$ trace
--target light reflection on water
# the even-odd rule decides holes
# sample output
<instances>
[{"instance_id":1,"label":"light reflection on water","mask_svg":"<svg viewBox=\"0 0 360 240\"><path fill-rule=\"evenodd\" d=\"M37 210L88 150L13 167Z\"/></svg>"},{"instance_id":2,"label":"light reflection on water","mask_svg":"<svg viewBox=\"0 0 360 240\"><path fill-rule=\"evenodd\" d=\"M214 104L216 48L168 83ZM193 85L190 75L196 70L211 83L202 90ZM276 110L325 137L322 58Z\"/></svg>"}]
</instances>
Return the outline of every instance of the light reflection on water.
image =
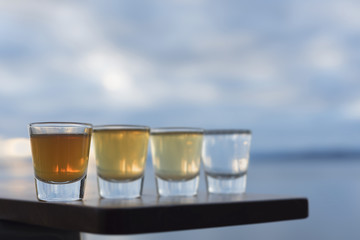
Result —
<instances>
[{"instance_id":1,"label":"light reflection on water","mask_svg":"<svg viewBox=\"0 0 360 240\"><path fill-rule=\"evenodd\" d=\"M284 161L265 160L259 161L251 159L248 175L248 192L257 193L304 196L309 199L310 214L308 219L300 220L227 227L199 230L125 236L112 236L89 234L83 234L83 238L87 240L100 239L132 239L136 240L147 239L197 239L201 238L212 239L246 239L349 239L359 239L358 222L360 218L360 162L355 159L340 159L331 161L311 159ZM0 160L1 171L0 179L12 176L20 179L25 178L32 182L33 175L31 159L24 159ZM155 194L155 184L150 159L147 165L144 187L146 193ZM96 188L94 162L90 162L89 181L88 188ZM200 192L205 190L205 184L201 175ZM25 191L24 186L17 186L19 192Z\"/></svg>"},{"instance_id":2,"label":"light reflection on water","mask_svg":"<svg viewBox=\"0 0 360 240\"><path fill-rule=\"evenodd\" d=\"M31 176L33 173L32 159L30 158L12 157L8 157L6 158L0 158L0 166L1 170L0 179L3 178L13 177L24 178Z\"/></svg>"}]
</instances>

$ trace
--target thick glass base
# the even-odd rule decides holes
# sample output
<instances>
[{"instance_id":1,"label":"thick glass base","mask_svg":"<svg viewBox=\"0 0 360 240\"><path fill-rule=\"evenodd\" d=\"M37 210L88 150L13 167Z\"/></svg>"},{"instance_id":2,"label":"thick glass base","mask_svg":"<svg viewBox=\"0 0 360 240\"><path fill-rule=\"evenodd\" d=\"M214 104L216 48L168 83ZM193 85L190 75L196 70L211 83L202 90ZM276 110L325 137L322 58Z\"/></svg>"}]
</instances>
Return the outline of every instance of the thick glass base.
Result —
<instances>
[{"instance_id":1,"label":"thick glass base","mask_svg":"<svg viewBox=\"0 0 360 240\"><path fill-rule=\"evenodd\" d=\"M193 196L197 194L199 183L199 176L196 177L190 180L176 181L167 181L162 179L156 176L157 191L160 196Z\"/></svg>"},{"instance_id":2,"label":"thick glass base","mask_svg":"<svg viewBox=\"0 0 360 240\"><path fill-rule=\"evenodd\" d=\"M44 201L74 201L83 199L84 195L85 183L86 179L86 175L78 181L67 183L52 183L44 182L35 178L35 181L37 196L38 199Z\"/></svg>"},{"instance_id":3,"label":"thick glass base","mask_svg":"<svg viewBox=\"0 0 360 240\"><path fill-rule=\"evenodd\" d=\"M101 197L106 198L117 198L128 199L140 197L142 192L143 184L143 177L133 181L123 182L108 181L98 176L98 181L99 193Z\"/></svg>"},{"instance_id":4,"label":"thick glass base","mask_svg":"<svg viewBox=\"0 0 360 240\"><path fill-rule=\"evenodd\" d=\"M239 177L216 177L206 174L206 179L207 189L209 193L224 194L240 194L245 192L246 188L246 182L247 176L246 174Z\"/></svg>"}]
</instances>

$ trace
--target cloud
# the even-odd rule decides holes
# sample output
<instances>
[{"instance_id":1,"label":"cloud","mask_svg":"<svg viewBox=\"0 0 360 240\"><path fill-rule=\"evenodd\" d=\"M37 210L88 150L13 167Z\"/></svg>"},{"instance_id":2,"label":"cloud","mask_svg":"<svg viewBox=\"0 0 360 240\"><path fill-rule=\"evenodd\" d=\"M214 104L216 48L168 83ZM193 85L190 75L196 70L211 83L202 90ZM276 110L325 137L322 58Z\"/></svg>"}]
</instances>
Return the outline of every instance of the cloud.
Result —
<instances>
[{"instance_id":1,"label":"cloud","mask_svg":"<svg viewBox=\"0 0 360 240\"><path fill-rule=\"evenodd\" d=\"M6 67L0 63L0 86L1 84L0 90L0 94L3 96L12 96L16 94L21 94L28 91L30 84L29 80L24 76L20 76L17 74L7 71Z\"/></svg>"},{"instance_id":2,"label":"cloud","mask_svg":"<svg viewBox=\"0 0 360 240\"><path fill-rule=\"evenodd\" d=\"M345 118L352 120L356 120L356 121L360 120L360 99L356 99L358 100L354 100L345 105L346 106L342 109L342 113Z\"/></svg>"},{"instance_id":3,"label":"cloud","mask_svg":"<svg viewBox=\"0 0 360 240\"><path fill-rule=\"evenodd\" d=\"M286 3L258 1L250 3L225 2L220 4L203 1L194 2L159 2L143 3L111 1L106 4L65 1L43 1L35 2L13 1L0 1L0 109L2 113L0 131L3 136L11 137L24 136L26 123L35 120L75 120L102 122L146 122L167 124L178 123L199 123L209 126L231 126L245 124L261 129L292 129L295 119L307 120L305 124L312 128L334 113L341 117L341 124L346 125L350 118L358 118L357 103L359 67L357 28L360 22L358 13L359 3L352 1L323 1L307 2L294 0ZM303 132L298 125L293 134Z\"/></svg>"},{"instance_id":4,"label":"cloud","mask_svg":"<svg viewBox=\"0 0 360 240\"><path fill-rule=\"evenodd\" d=\"M309 40L305 47L304 53L306 57L304 61L310 65L309 67L314 68L319 71L324 71L331 72L344 69L345 64L347 64L347 51L343 47L341 41L335 36L329 35L331 36L317 36Z\"/></svg>"},{"instance_id":5,"label":"cloud","mask_svg":"<svg viewBox=\"0 0 360 240\"><path fill-rule=\"evenodd\" d=\"M10 138L8 139L0 138L0 158L17 157L22 158L31 157L30 142L28 138Z\"/></svg>"}]
</instances>

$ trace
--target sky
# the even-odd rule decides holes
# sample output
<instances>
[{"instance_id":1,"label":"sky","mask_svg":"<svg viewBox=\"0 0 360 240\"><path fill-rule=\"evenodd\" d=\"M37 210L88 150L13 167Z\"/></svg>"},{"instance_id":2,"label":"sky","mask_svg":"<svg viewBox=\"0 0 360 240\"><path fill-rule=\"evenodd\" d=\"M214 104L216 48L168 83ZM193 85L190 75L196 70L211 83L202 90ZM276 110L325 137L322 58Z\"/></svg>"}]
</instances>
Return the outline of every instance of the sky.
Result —
<instances>
[{"instance_id":1,"label":"sky","mask_svg":"<svg viewBox=\"0 0 360 240\"><path fill-rule=\"evenodd\" d=\"M252 151L294 151L312 149L358 149L360 138L360 14L360 1L325 0L305 1L296 0L210 1L201 0L169 1L36 1L0 0L0 147L3 155L17 154L23 156L28 152L28 123L39 121L72 121L99 124L138 124L152 127L179 126L209 128L234 128L249 129L253 131Z\"/></svg>"}]
</instances>

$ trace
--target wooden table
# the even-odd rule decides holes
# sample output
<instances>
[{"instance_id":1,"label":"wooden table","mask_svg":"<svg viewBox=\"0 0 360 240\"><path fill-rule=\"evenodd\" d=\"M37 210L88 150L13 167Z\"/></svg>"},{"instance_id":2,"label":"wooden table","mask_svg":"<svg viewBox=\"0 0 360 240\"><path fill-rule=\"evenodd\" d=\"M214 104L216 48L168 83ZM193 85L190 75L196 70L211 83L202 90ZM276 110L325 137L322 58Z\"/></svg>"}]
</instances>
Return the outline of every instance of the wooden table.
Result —
<instances>
[{"instance_id":1,"label":"wooden table","mask_svg":"<svg viewBox=\"0 0 360 240\"><path fill-rule=\"evenodd\" d=\"M37 201L35 194L34 184L31 179L8 179L0 183L0 239L11 236L12 239L42 239L41 237L57 236L57 239L80 239L79 232L102 234L133 234L172 231L260 223L306 218L308 214L308 202L306 198L258 194L226 195L214 195L201 192L195 197L180 197L175 198L159 197L155 194L145 193L142 198L130 200L122 200L100 199L96 192L88 192L83 201L50 203Z\"/></svg>"}]
</instances>

